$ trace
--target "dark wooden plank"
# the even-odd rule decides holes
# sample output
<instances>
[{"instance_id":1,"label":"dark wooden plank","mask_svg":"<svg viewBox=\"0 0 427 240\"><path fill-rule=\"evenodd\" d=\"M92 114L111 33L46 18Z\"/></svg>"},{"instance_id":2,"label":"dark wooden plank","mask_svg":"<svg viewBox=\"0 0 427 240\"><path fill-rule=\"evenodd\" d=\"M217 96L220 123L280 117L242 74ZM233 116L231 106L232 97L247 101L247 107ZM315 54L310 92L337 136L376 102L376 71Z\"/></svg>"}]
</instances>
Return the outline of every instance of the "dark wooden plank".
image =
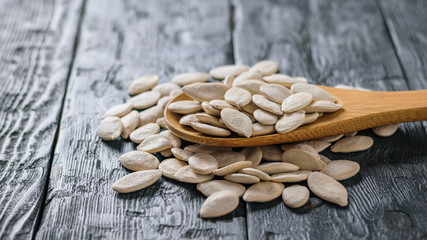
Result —
<instances>
[{"instance_id":1,"label":"dark wooden plank","mask_svg":"<svg viewBox=\"0 0 427 240\"><path fill-rule=\"evenodd\" d=\"M236 14L236 31L234 41L235 59L237 63L251 64L263 59L271 59L280 62L280 71L285 74L307 76L312 82L327 85L345 84L380 90L404 90L408 88L380 13L375 2L367 0L363 1L316 0L296 1L249 1L237 0L235 4ZM360 239L403 239L426 238L426 183L427 139L419 123L403 124L398 132L390 138L381 138L374 136L375 145L366 152L347 154L324 153L332 159L347 159L359 161L362 169L359 174L353 178L343 182L349 193L349 207L341 208L311 197L311 205L301 209L293 210L285 207L281 199L265 204L247 204L247 213L248 235L250 239ZM368 131L363 131L363 135L373 135Z\"/></svg>"},{"instance_id":2,"label":"dark wooden plank","mask_svg":"<svg viewBox=\"0 0 427 240\"><path fill-rule=\"evenodd\" d=\"M37 221L43 204L49 166L54 143L54 139L72 57L74 43L82 1L22 1L6 0L0 2L0 128L0 239L30 239L37 225Z\"/></svg>"},{"instance_id":3,"label":"dark wooden plank","mask_svg":"<svg viewBox=\"0 0 427 240\"><path fill-rule=\"evenodd\" d=\"M218 220L203 220L198 215L204 197L196 191L195 185L185 184L166 179L162 179L149 188L130 194L117 194L110 188L113 182L128 173L117 160L121 154L135 149L135 145L128 141L102 142L97 135L97 129L102 113L111 106L127 100L127 87L134 78L146 74L158 73L163 82L168 81L174 74L186 71L207 71L214 66L233 62L231 51L231 37L229 25L229 4L226 0L214 1L117 1L89 0L87 4L76 57L67 94L61 125L58 143L52 168L48 198L37 239L89 239L96 238L117 239L216 238L237 239L246 237L245 211L244 204L230 215Z\"/></svg>"}]
</instances>

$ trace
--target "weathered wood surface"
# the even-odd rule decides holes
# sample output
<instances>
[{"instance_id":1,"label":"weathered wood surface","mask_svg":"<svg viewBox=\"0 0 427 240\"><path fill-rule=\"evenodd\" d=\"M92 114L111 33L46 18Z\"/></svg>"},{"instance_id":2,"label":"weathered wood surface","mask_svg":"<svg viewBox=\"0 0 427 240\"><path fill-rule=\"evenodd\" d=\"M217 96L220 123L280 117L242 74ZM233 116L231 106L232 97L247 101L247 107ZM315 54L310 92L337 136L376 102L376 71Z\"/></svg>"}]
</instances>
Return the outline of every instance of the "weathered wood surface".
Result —
<instances>
[{"instance_id":1,"label":"weathered wood surface","mask_svg":"<svg viewBox=\"0 0 427 240\"><path fill-rule=\"evenodd\" d=\"M52 151L54 146L54 139L66 86L70 64L72 60L74 37L76 33L80 13L81 1L22 1L6 0L0 2L0 179L0 239L30 239L37 226L44 199L44 195Z\"/></svg>"},{"instance_id":2,"label":"weathered wood surface","mask_svg":"<svg viewBox=\"0 0 427 240\"><path fill-rule=\"evenodd\" d=\"M113 182L128 173L117 160L121 154L135 149L135 145L128 141L102 142L97 135L97 129L102 113L113 105L123 102L129 98L126 92L128 86L133 79L143 74L159 74L163 82L168 81L175 74L187 71L208 71L210 67L232 62L231 35L229 24L230 9L227 1L118 1L88 0L80 34L77 52L66 97L58 142L53 162L46 207L36 239L100 239L143 239L220 238L233 239L246 236L245 209L242 204L233 214L217 220L204 220L197 216L204 198L195 188L195 185L179 183L168 179L162 179L149 188L130 194L117 194L110 188Z\"/></svg>"},{"instance_id":3,"label":"weathered wood surface","mask_svg":"<svg viewBox=\"0 0 427 240\"><path fill-rule=\"evenodd\" d=\"M262 59L271 59L280 62L280 71L285 74L308 76L311 82L326 85L346 84L378 90L407 90L412 81L422 81L405 78L394 50L376 3L372 1L331 1L327 0L285 1L249 1L237 0L235 4L236 28L233 43L236 63L252 64ZM281 199L265 204L247 204L247 216L248 238L253 239L357 239L364 238L404 239L425 238L427 233L425 227L427 220L425 213L427 158L427 138L419 123L401 124L400 130L393 136L389 138L374 137L375 145L369 151L350 154L340 154L324 153L332 159L349 159L358 161L361 165L361 172L352 179L343 182L349 193L349 206L345 208L322 202L316 198L311 199L311 207L294 210L285 207ZM360 134L373 136L368 130Z\"/></svg>"}]
</instances>

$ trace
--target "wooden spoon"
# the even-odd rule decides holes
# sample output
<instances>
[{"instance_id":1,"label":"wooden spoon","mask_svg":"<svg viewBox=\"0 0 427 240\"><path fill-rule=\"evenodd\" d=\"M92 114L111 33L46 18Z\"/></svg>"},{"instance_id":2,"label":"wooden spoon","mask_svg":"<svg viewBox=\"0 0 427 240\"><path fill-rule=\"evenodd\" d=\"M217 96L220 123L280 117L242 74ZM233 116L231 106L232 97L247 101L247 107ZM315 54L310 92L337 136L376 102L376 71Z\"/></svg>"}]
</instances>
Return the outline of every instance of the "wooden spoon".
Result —
<instances>
[{"instance_id":1,"label":"wooden spoon","mask_svg":"<svg viewBox=\"0 0 427 240\"><path fill-rule=\"evenodd\" d=\"M343 109L333 113L325 114L313 123L300 127L293 131L285 134L272 134L247 138L239 136L236 134L229 137L215 137L202 134L194 130L190 127L179 124L179 120L182 115L169 111L166 106L165 117L167 125L172 132L181 138L192 142L209 145L237 147L250 146L258 146L301 141L314 139L357 131L379 126L396 123L427 120L427 90L389 92L367 91L344 89L323 86L319 86L334 96L339 104L343 105ZM184 100L193 100L185 94L180 94L169 103Z\"/></svg>"}]
</instances>

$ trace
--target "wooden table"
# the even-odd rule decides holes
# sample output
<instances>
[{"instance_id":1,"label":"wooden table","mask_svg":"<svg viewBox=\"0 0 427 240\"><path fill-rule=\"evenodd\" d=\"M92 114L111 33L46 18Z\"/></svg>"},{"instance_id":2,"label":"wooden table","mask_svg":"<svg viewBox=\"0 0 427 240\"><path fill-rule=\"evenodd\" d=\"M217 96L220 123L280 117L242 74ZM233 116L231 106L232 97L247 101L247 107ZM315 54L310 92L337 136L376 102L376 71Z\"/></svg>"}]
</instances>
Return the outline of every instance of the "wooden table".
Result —
<instances>
[{"instance_id":1,"label":"wooden table","mask_svg":"<svg viewBox=\"0 0 427 240\"><path fill-rule=\"evenodd\" d=\"M241 203L235 212L219 219L203 220L197 215L204 198L192 185L164 179L147 189L130 194L118 194L111 190L111 183L127 173L117 160L121 154L133 150L135 145L128 141L102 142L96 133L101 114L108 108L129 98L126 92L129 83L140 75L157 73L164 83L177 73L189 71L208 71L211 67L233 63L250 65L262 59L271 59L280 63L280 72L296 76L307 76L313 83L327 85L345 84L377 90L427 89L427 1L377 0L346 1L338 0L272 0L266 1L250 0L181 1L57 0L2 0L0 8L0 239L183 239L188 238L217 239L425 239L427 235L427 122L401 124L399 131L390 138L375 137L368 130L361 134L372 136L376 144L366 152L347 154L324 153L330 158L356 160L363 169L353 178L343 182L349 193L349 205L344 209L312 197L307 207L294 210L287 208L280 199L267 203Z\"/></svg>"}]
</instances>

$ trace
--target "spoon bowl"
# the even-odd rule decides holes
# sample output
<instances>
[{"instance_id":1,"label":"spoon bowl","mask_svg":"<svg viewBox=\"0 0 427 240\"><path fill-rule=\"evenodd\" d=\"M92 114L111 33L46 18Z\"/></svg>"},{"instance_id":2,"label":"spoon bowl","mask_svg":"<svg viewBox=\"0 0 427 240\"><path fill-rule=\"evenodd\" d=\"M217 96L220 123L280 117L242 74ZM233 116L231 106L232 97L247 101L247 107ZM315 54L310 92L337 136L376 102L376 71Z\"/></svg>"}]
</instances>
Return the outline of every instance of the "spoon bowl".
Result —
<instances>
[{"instance_id":1,"label":"spoon bowl","mask_svg":"<svg viewBox=\"0 0 427 240\"><path fill-rule=\"evenodd\" d=\"M169 102L164 113L168 128L177 136L188 141L208 145L238 147L256 146L295 142L314 139L357 131L384 125L405 122L427 120L427 90L388 92L354 90L352 89L344 89L322 86L318 86L327 91L335 97L338 104L344 105L342 109L333 113L326 113L314 122L300 127L295 130L288 133L282 134L277 133L247 138L234 134L228 137L216 137L207 135L200 133L188 126L180 125L179 120L183 115L171 112L167 109L170 103L185 100L192 100L190 97L183 93L177 96Z\"/></svg>"}]
</instances>

